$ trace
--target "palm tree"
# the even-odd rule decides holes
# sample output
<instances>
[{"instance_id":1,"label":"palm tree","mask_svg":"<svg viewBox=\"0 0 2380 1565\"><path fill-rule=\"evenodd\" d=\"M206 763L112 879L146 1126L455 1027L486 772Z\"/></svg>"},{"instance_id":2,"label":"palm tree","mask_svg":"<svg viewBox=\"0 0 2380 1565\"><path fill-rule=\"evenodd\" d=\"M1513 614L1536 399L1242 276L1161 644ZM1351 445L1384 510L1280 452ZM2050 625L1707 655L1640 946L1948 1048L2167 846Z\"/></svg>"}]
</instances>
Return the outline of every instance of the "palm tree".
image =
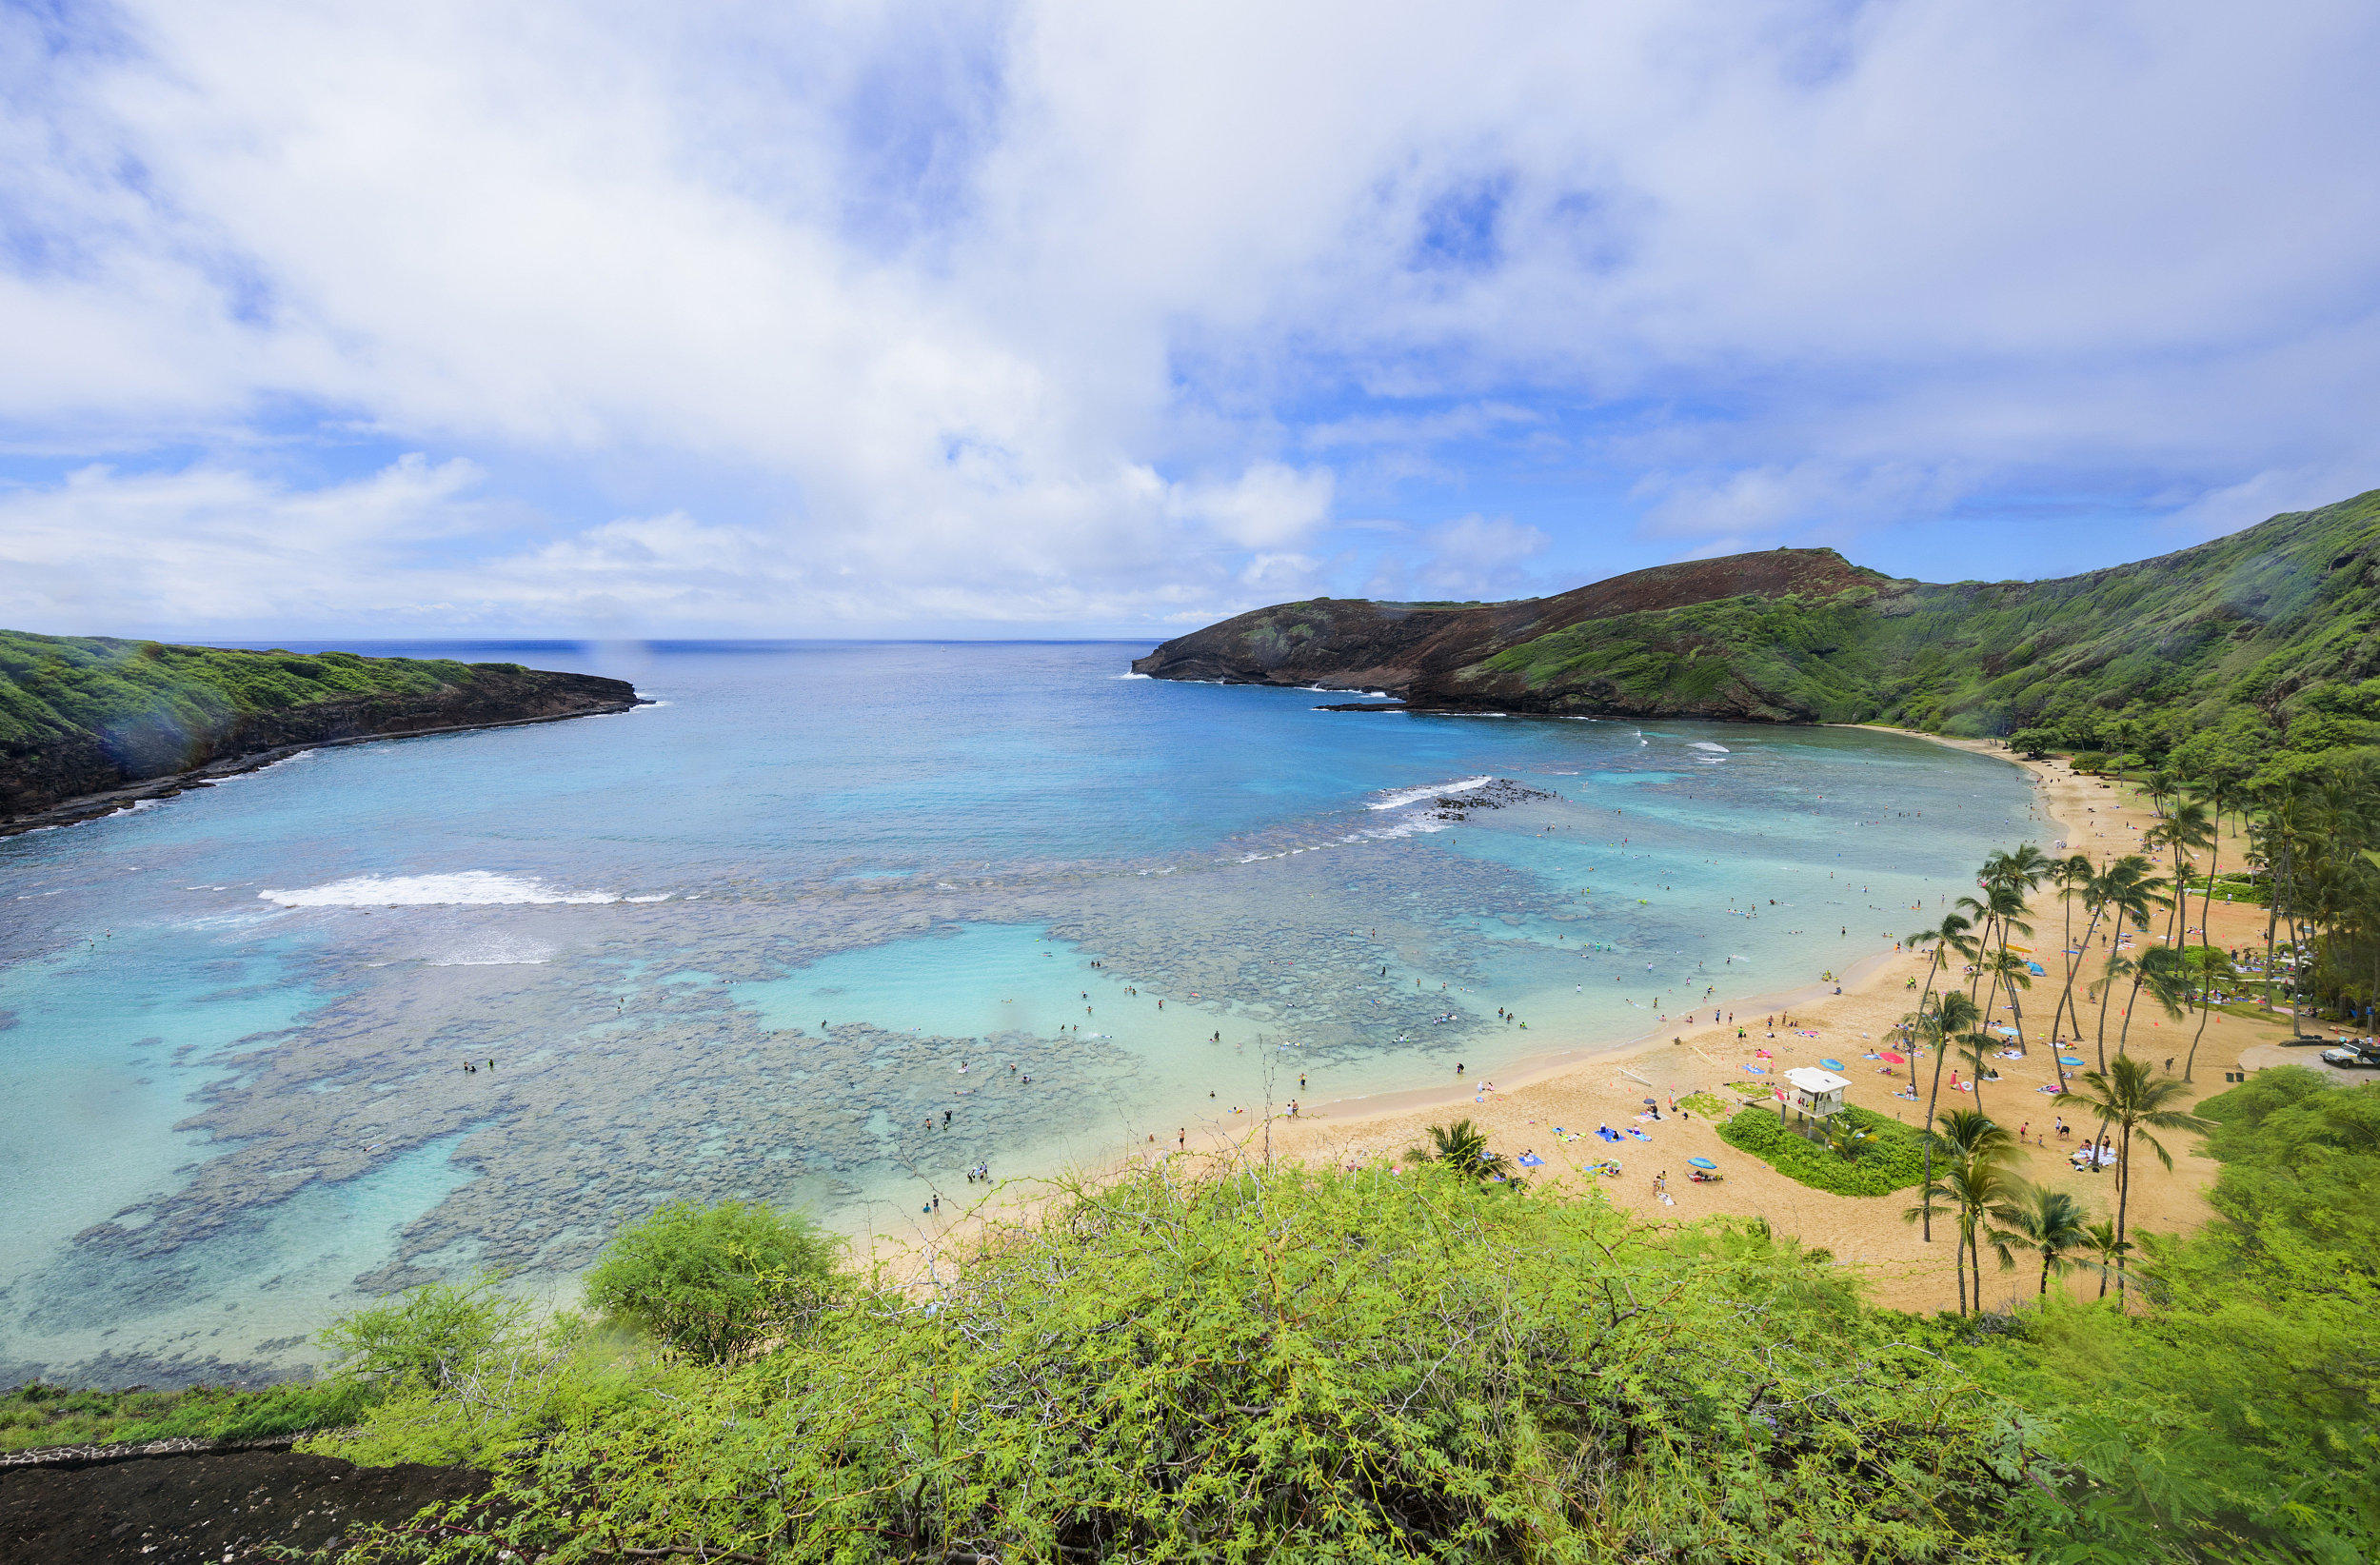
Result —
<instances>
[{"instance_id":1,"label":"palm tree","mask_svg":"<svg viewBox=\"0 0 2380 1565\"><path fill-rule=\"evenodd\" d=\"M2134 1247L2121 1238L2114 1220L2103 1220L2086 1226L2080 1247L2093 1258L2091 1263L2100 1276L2099 1297L2104 1298L2110 1277L2119 1274L2124 1258Z\"/></svg>"},{"instance_id":2,"label":"palm tree","mask_svg":"<svg viewBox=\"0 0 2380 1565\"><path fill-rule=\"evenodd\" d=\"M1975 941L1969 937L1970 921L1962 916L1954 913L1945 915L1938 926L1922 929L1907 937L1907 943L1913 951L1932 946L1932 956L1918 1007L1920 1015L1925 1012L1934 979L1944 965L1948 954L1954 953L1973 957L1978 949Z\"/></svg>"},{"instance_id":3,"label":"palm tree","mask_svg":"<svg viewBox=\"0 0 2380 1565\"><path fill-rule=\"evenodd\" d=\"M1905 1219L1929 1225L1936 1199L1951 1206L1958 1218L1958 1278L1960 1314L1968 1313L1967 1275L1969 1255L1975 1256L1974 1303L1981 1306L1981 1279L1978 1243L1985 1238L1983 1221L2012 1204L2017 1189L2005 1166L2016 1150L2013 1135L1976 1109L1958 1109L1943 1113L1926 1138L1929 1157L1937 1145L1946 1153L1941 1179L1928 1178L1920 1190L1920 1204L1906 1209ZM1995 1239L1992 1241L2007 1264L2007 1245Z\"/></svg>"},{"instance_id":4,"label":"palm tree","mask_svg":"<svg viewBox=\"0 0 2380 1565\"><path fill-rule=\"evenodd\" d=\"M2230 780L2218 775L2204 783L2205 804L2210 812L2211 823L2207 842L2209 857L2200 925L2202 962L2207 971L2202 982L2198 1020L2185 1063L2184 1081L2192 1081L2196 1051L2203 1037L2211 1007L2204 991L2211 987L2212 967L2211 937L2211 902L2216 864L2219 859L2220 835L2224 800ZM2181 894L2186 907L2186 885Z\"/></svg>"},{"instance_id":5,"label":"palm tree","mask_svg":"<svg viewBox=\"0 0 2380 1565\"><path fill-rule=\"evenodd\" d=\"M2061 950L2066 952L2066 983L2052 1020L2053 1041L2062 1035L2060 1029L2080 957L2074 945L2071 925L2073 902L2095 877L2095 867L2086 854L2078 852L2050 864L2043 878L2058 886L2062 912Z\"/></svg>"},{"instance_id":6,"label":"palm tree","mask_svg":"<svg viewBox=\"0 0 2380 1565\"><path fill-rule=\"evenodd\" d=\"M2012 1215L2004 1218L2006 1232L1993 1236L2009 1243L2036 1251L2043 1258L2038 1294L2044 1295L2053 1273L2063 1274L2077 1264L2068 1253L2089 1245L2085 1208L2069 1193L2035 1186L2028 1187Z\"/></svg>"},{"instance_id":7,"label":"palm tree","mask_svg":"<svg viewBox=\"0 0 2380 1565\"><path fill-rule=\"evenodd\" d=\"M2005 985L2010 996L2009 1003L2019 1050L2026 1051L2021 1008L2017 996L2018 989L2029 990L2032 985L2032 975L2027 958L2004 946L1990 959L1995 986Z\"/></svg>"},{"instance_id":8,"label":"palm tree","mask_svg":"<svg viewBox=\"0 0 2380 1565\"><path fill-rule=\"evenodd\" d=\"M1959 1055L1971 1067L1973 1078L1971 1085L1976 1111L1982 1111L1982 1081L1986 1074L1993 1070L1990 1062L1999 1040L1994 1035L1981 1031L1972 1031L1958 1036Z\"/></svg>"},{"instance_id":9,"label":"palm tree","mask_svg":"<svg viewBox=\"0 0 2380 1565\"><path fill-rule=\"evenodd\" d=\"M1938 997L1933 1013L1921 1013L1918 1026L1933 1042L1936 1062L1927 1106L1927 1118L1930 1124L1936 1113L1944 1061L1954 1037L1972 1029L1976 1017L1975 1005L1964 995L1953 989ZM1930 1184L1934 1176L1933 1140L1927 1138L1924 1180ZM1931 1209L1929 1205L1922 1234L1923 1240L1931 1243Z\"/></svg>"},{"instance_id":10,"label":"palm tree","mask_svg":"<svg viewBox=\"0 0 2380 1565\"><path fill-rule=\"evenodd\" d=\"M2173 884L2178 888L2186 888L2188 875L2185 859L2194 859L2196 850L2212 846L2215 833L2206 804L2193 799L2175 802L2159 824L2143 835L2142 845L2151 850L2170 848L2172 854ZM2187 894L2177 894L2172 903L2174 917L2169 927L2169 941L2178 946L2186 921Z\"/></svg>"},{"instance_id":11,"label":"palm tree","mask_svg":"<svg viewBox=\"0 0 2380 1565\"><path fill-rule=\"evenodd\" d=\"M2141 989L2147 986L2152 998L2171 1020L2179 1020L2191 993L2192 974L2188 955L2177 946L2153 946L2145 951L2134 966L2132 993L2135 1000ZM2118 1056L2125 1050L2132 1006L2128 1006L2123 1028L2119 1033Z\"/></svg>"},{"instance_id":12,"label":"palm tree","mask_svg":"<svg viewBox=\"0 0 2380 1565\"><path fill-rule=\"evenodd\" d=\"M2087 953L2102 919L2112 912L2119 931L2127 918L2145 927L2148 921L2150 901L2165 883L2153 876L2154 863L2136 854L2124 856L2088 878L2079 894L2091 917L2077 950ZM2071 962L2060 1009L2067 1008L2083 958L2079 956ZM2079 1035L2079 1009L2073 1012ZM2105 1065L2103 1045L2100 1064Z\"/></svg>"},{"instance_id":13,"label":"palm tree","mask_svg":"<svg viewBox=\"0 0 2380 1565\"><path fill-rule=\"evenodd\" d=\"M2082 1106L2097 1117L2103 1131L2110 1124L2117 1126L2117 1202L2113 1237L2120 1242L2125 1237L2128 1213L2130 1149L2135 1137L2149 1146L2170 1171L2173 1159L2151 1130L2207 1132L2213 1128L2212 1122L2171 1106L2183 1098L2188 1088L2178 1078L2156 1076L2147 1064L2119 1052L2108 1071L2092 1071L2083 1074ZM2125 1284L2121 1256L2115 1261L2119 1293Z\"/></svg>"},{"instance_id":14,"label":"palm tree","mask_svg":"<svg viewBox=\"0 0 2380 1565\"><path fill-rule=\"evenodd\" d=\"M1501 1175L1507 1184L1517 1187L1523 1181L1510 1172L1508 1158L1490 1149L1486 1132L1465 1117L1450 1126L1430 1125L1425 1131L1432 1144L1429 1148L1409 1147L1404 1156L1415 1162L1436 1161L1482 1182Z\"/></svg>"}]
</instances>

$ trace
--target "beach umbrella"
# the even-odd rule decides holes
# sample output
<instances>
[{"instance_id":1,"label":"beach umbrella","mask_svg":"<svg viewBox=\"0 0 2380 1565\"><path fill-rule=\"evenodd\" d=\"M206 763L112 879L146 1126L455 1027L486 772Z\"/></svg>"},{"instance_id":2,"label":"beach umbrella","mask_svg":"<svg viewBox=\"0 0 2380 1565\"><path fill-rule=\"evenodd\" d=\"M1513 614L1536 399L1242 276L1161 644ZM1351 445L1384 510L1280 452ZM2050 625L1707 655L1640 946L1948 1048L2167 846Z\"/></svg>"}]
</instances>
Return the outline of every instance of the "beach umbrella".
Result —
<instances>
[{"instance_id":1,"label":"beach umbrella","mask_svg":"<svg viewBox=\"0 0 2380 1565\"><path fill-rule=\"evenodd\" d=\"M1906 1062L1905 1057L1897 1053L1890 1051L1884 1051L1879 1056L1882 1060L1894 1063L1899 1063Z\"/></svg>"},{"instance_id":2,"label":"beach umbrella","mask_svg":"<svg viewBox=\"0 0 2380 1565\"><path fill-rule=\"evenodd\" d=\"M2078 1057L2059 1057L2059 1063L2068 1066L2083 1066L2087 1061Z\"/></svg>"},{"instance_id":3,"label":"beach umbrella","mask_svg":"<svg viewBox=\"0 0 2380 1565\"><path fill-rule=\"evenodd\" d=\"M1713 1160L1696 1157L1686 1159L1690 1165L1704 1170L1715 1170L1717 1166Z\"/></svg>"},{"instance_id":4,"label":"beach umbrella","mask_svg":"<svg viewBox=\"0 0 2380 1565\"><path fill-rule=\"evenodd\" d=\"M1841 1061L1832 1059L1822 1059L1820 1064L1825 1068L1838 1072L1846 1068Z\"/></svg>"}]
</instances>

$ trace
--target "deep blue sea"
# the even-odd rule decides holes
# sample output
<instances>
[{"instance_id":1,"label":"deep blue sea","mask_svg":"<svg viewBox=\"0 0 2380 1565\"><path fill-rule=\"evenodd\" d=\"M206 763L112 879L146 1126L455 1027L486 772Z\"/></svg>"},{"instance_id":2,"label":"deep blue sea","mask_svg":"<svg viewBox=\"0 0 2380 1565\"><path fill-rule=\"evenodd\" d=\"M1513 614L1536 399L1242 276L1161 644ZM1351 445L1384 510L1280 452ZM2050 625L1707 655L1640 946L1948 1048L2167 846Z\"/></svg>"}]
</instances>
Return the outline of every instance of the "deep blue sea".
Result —
<instances>
[{"instance_id":1,"label":"deep blue sea","mask_svg":"<svg viewBox=\"0 0 2380 1565\"><path fill-rule=\"evenodd\" d=\"M302 644L609 673L655 701L630 715L325 750L95 822L0 841L0 1373L160 1383L292 1368L337 1312L391 1288L493 1268L530 1287L564 1288L616 1224L666 1199L736 1196L803 1205L851 1234L901 1233L980 1166L1001 1179L1108 1161L1130 1146L1240 1128L1294 1095L1320 1104L1630 1039L1697 1004L1795 987L1881 949L1966 885L1984 852L2043 834L2019 768L1914 740L1854 729L1319 712L1315 692L1160 683L1125 672L1141 644ZM1555 796L1452 822L1433 802L1496 777Z\"/></svg>"}]
</instances>

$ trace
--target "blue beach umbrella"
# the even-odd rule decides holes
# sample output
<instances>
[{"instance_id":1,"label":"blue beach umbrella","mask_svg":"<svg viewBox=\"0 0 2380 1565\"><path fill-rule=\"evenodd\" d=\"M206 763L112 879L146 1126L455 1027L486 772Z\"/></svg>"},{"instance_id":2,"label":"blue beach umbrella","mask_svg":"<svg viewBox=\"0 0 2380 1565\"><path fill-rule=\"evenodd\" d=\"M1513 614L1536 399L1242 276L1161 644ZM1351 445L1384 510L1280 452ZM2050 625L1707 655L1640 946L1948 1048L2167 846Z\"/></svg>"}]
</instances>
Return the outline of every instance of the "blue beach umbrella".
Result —
<instances>
[{"instance_id":1,"label":"blue beach umbrella","mask_svg":"<svg viewBox=\"0 0 2380 1565\"><path fill-rule=\"evenodd\" d=\"M1832 1059L1822 1059L1820 1064L1827 1069L1838 1072L1846 1068L1841 1061Z\"/></svg>"},{"instance_id":2,"label":"blue beach umbrella","mask_svg":"<svg viewBox=\"0 0 2380 1565\"><path fill-rule=\"evenodd\" d=\"M2076 1057L2059 1057L2059 1063L2068 1066L2080 1066L2086 1063L2086 1060Z\"/></svg>"},{"instance_id":3,"label":"blue beach umbrella","mask_svg":"<svg viewBox=\"0 0 2380 1565\"><path fill-rule=\"evenodd\" d=\"M1715 1170L1717 1166L1713 1160L1696 1157L1686 1159L1691 1166L1705 1170Z\"/></svg>"}]
</instances>

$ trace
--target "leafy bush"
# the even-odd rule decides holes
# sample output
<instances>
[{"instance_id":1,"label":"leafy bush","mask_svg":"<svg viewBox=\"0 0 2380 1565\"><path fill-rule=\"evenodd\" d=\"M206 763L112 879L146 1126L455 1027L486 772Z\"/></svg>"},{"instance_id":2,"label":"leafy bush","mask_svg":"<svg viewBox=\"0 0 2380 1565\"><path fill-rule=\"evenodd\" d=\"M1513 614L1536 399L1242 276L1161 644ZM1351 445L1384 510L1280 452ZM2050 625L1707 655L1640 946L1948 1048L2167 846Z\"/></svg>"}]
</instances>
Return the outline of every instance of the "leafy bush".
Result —
<instances>
[{"instance_id":1,"label":"leafy bush","mask_svg":"<svg viewBox=\"0 0 2380 1565\"><path fill-rule=\"evenodd\" d=\"M484 1361L499 1345L526 1331L532 1310L527 1301L504 1295L493 1277L460 1285L433 1284L420 1287L343 1318L322 1334L321 1341L337 1356L339 1376L383 1391L393 1392L447 1386Z\"/></svg>"},{"instance_id":2,"label":"leafy bush","mask_svg":"<svg viewBox=\"0 0 2380 1565\"><path fill-rule=\"evenodd\" d=\"M2070 763L2073 771L2097 774L2104 771L2110 765L2110 758L2106 753L2094 750L2079 752L2072 756Z\"/></svg>"},{"instance_id":3,"label":"leafy bush","mask_svg":"<svg viewBox=\"0 0 2380 1565\"><path fill-rule=\"evenodd\" d=\"M1848 1196L1881 1196L1922 1182L1924 1141L1917 1130L1861 1108L1848 1107L1841 1112L1854 1129L1865 1134L1855 1158L1847 1159L1825 1145L1809 1140L1782 1123L1776 1115L1763 1108L1748 1107L1727 1121L1718 1134L1728 1144L1768 1162L1788 1177L1810 1187Z\"/></svg>"},{"instance_id":4,"label":"leafy bush","mask_svg":"<svg viewBox=\"0 0 2380 1565\"><path fill-rule=\"evenodd\" d=\"M423 1286L347 1317L323 1334L324 1343L341 1356L331 1381L363 1390L368 1406L357 1425L308 1442L308 1449L371 1465L406 1462L482 1465L560 1425L572 1412L601 1406L625 1384L620 1357L573 1312L544 1318L529 1301L504 1294L492 1278L463 1284Z\"/></svg>"},{"instance_id":5,"label":"leafy bush","mask_svg":"<svg viewBox=\"0 0 2380 1565\"><path fill-rule=\"evenodd\" d=\"M716 1363L734 1358L797 1324L832 1293L840 1242L804 1217L729 1199L707 1209L674 1201L620 1232L587 1277L585 1296L590 1306L634 1324L684 1353Z\"/></svg>"},{"instance_id":6,"label":"leafy bush","mask_svg":"<svg viewBox=\"0 0 2380 1565\"><path fill-rule=\"evenodd\" d=\"M1656 1237L1597 1198L1559 1202L1491 1194L1457 1171L1427 1165L1403 1175L1244 1169L1204 1183L1161 1167L1058 1200L1029 1228L991 1235L929 1303L891 1291L823 1313L814 1331L746 1365L667 1364L666 1391L581 1419L502 1465L500 1536L453 1532L426 1551L435 1559L623 1557L643 1551L790 1561L985 1560L1319 1561L1697 1559L2016 1560L2058 1507L2036 1482L2016 1410L1856 1304L1849 1288L1790 1243L1730 1222Z\"/></svg>"}]
</instances>

